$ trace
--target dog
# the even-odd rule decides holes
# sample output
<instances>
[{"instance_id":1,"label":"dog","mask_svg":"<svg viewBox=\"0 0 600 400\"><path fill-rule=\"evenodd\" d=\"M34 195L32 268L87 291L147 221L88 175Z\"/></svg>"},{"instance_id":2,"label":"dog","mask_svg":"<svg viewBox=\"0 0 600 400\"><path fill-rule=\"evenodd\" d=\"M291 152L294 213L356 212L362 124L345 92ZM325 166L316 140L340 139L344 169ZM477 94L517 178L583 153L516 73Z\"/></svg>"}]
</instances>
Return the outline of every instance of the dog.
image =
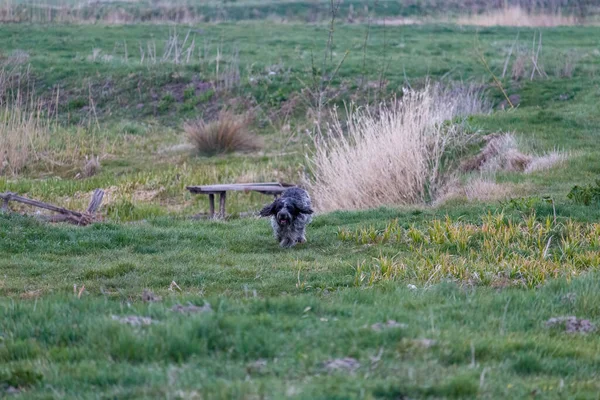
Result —
<instances>
[{"instance_id":1,"label":"dog","mask_svg":"<svg viewBox=\"0 0 600 400\"><path fill-rule=\"evenodd\" d=\"M262 217L271 217L271 224L275 236L281 247L288 248L300 243L306 242L305 230L307 225L312 219L312 214L314 213L309 195L305 190L298 188L289 188L282 193L281 197L277 199L272 203L264 207L258 214Z\"/></svg>"}]
</instances>

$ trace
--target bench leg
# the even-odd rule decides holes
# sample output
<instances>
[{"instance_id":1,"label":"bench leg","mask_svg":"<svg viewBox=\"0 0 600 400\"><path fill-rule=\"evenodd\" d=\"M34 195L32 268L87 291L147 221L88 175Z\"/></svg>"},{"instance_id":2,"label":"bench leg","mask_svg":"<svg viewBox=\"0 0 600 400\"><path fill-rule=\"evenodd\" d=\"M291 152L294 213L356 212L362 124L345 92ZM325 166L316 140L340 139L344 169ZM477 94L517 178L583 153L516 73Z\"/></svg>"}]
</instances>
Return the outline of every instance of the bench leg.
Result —
<instances>
[{"instance_id":1,"label":"bench leg","mask_svg":"<svg viewBox=\"0 0 600 400\"><path fill-rule=\"evenodd\" d=\"M213 193L209 194L209 218L214 218L215 204L215 197Z\"/></svg>"},{"instance_id":2,"label":"bench leg","mask_svg":"<svg viewBox=\"0 0 600 400\"><path fill-rule=\"evenodd\" d=\"M221 192L220 195L220 211L219 209L220 216L221 218L225 218L225 208L226 196L226 192Z\"/></svg>"}]
</instances>

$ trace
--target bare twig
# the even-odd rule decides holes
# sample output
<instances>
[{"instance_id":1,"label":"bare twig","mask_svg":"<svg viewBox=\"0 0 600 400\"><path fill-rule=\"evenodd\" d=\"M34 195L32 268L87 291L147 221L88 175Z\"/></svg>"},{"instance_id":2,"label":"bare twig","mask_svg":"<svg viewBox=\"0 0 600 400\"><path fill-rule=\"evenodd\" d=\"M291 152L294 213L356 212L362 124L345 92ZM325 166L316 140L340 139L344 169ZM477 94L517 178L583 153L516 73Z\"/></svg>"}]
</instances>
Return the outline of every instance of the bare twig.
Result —
<instances>
[{"instance_id":1,"label":"bare twig","mask_svg":"<svg viewBox=\"0 0 600 400\"><path fill-rule=\"evenodd\" d=\"M505 61L505 63L503 69L502 76L500 77L504 78L506 74L509 62L516 44L517 44L519 37L519 33L517 33L515 40L512 45Z\"/></svg>"},{"instance_id":2,"label":"bare twig","mask_svg":"<svg viewBox=\"0 0 600 400\"><path fill-rule=\"evenodd\" d=\"M478 56L483 65L485 69L489 72L497 86L501 91L505 98L508 104L510 105L511 109L514 109L514 106L509 98L508 94L506 92L503 87L501 82L491 70L486 60L482 50L480 49L478 40L476 37L477 44L477 48Z\"/></svg>"},{"instance_id":3,"label":"bare twig","mask_svg":"<svg viewBox=\"0 0 600 400\"><path fill-rule=\"evenodd\" d=\"M548 251L551 243L552 237L553 236L550 236L544 250L542 258L546 258L547 256Z\"/></svg>"},{"instance_id":4,"label":"bare twig","mask_svg":"<svg viewBox=\"0 0 600 400\"><path fill-rule=\"evenodd\" d=\"M530 80L533 80L536 70L540 76L547 78L547 74L540 68L539 63L539 56L541 51L542 45L542 34L540 30L537 51L535 49L535 42L536 44L535 36L534 32L534 38L532 50L532 63L533 65Z\"/></svg>"}]
</instances>

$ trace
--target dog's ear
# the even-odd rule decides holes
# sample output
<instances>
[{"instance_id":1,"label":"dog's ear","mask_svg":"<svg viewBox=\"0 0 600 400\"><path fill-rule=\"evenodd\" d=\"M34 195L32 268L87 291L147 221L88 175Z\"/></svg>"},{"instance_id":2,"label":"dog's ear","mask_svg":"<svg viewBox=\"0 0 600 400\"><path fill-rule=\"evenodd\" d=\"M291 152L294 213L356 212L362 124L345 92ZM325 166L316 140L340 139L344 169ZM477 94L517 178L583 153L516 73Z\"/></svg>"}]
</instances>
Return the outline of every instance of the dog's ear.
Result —
<instances>
[{"instance_id":1,"label":"dog's ear","mask_svg":"<svg viewBox=\"0 0 600 400\"><path fill-rule=\"evenodd\" d=\"M263 207L263 209L258 214L262 217L266 217L274 215L281 209L281 201L278 199L272 203Z\"/></svg>"},{"instance_id":2,"label":"dog's ear","mask_svg":"<svg viewBox=\"0 0 600 400\"><path fill-rule=\"evenodd\" d=\"M293 205L295 209L298 214L313 214L314 212L310 206L306 205L306 203L298 201L293 201Z\"/></svg>"}]
</instances>

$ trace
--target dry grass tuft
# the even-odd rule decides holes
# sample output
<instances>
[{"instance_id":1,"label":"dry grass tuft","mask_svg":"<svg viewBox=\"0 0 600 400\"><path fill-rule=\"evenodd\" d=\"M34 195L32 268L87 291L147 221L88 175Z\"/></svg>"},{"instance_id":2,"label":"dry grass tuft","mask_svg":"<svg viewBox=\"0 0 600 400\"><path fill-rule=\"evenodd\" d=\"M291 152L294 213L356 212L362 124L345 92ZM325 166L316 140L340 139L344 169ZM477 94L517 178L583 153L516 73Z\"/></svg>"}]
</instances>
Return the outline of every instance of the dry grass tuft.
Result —
<instances>
[{"instance_id":1,"label":"dry grass tuft","mask_svg":"<svg viewBox=\"0 0 600 400\"><path fill-rule=\"evenodd\" d=\"M312 178L307 184L315 200L315 206L322 211L364 209L393 204L413 204L425 202L435 197L437 190L441 187L446 176L444 161L448 153L461 147L471 138L462 124L447 122L455 117L484 112L490 108L481 100L481 92L477 90L450 90L437 86L427 86L423 91L406 90L402 99L380 107L374 111L362 108L347 110L347 121L342 122L336 112L332 117L333 121L326 133L321 133L317 138L316 149L309 159Z\"/></svg>"},{"instance_id":2,"label":"dry grass tuft","mask_svg":"<svg viewBox=\"0 0 600 400\"><path fill-rule=\"evenodd\" d=\"M465 183L461 183L458 178L449 180L441 191L434 204L436 207L450 201L454 200L469 201L494 201L507 199L514 195L517 188L514 185L506 183L496 183L493 176L480 175L469 178Z\"/></svg>"},{"instance_id":3,"label":"dry grass tuft","mask_svg":"<svg viewBox=\"0 0 600 400\"><path fill-rule=\"evenodd\" d=\"M461 169L464 172L478 171L486 173L494 173L498 171L521 172L529 173L536 171L548 169L568 158L566 154L555 151L539 156L525 154L518 150L518 144L514 135L510 133L492 135L486 139L487 143L478 155L471 159L467 160L462 164Z\"/></svg>"},{"instance_id":4,"label":"dry grass tuft","mask_svg":"<svg viewBox=\"0 0 600 400\"><path fill-rule=\"evenodd\" d=\"M518 6L513 6L489 11L478 15L472 15L465 17L460 17L456 22L461 25L490 26L509 26L532 27L545 27L568 26L580 25L576 17L572 16L559 14L541 13L538 14L530 13Z\"/></svg>"},{"instance_id":5,"label":"dry grass tuft","mask_svg":"<svg viewBox=\"0 0 600 400\"><path fill-rule=\"evenodd\" d=\"M248 131L249 117L236 115L226 111L220 113L218 117L215 121L207 122L200 120L191 121L185 123L184 128L189 140L194 146L196 151L200 154L209 156L239 151L243 152L261 149L263 144L261 138L252 134Z\"/></svg>"},{"instance_id":6,"label":"dry grass tuft","mask_svg":"<svg viewBox=\"0 0 600 400\"><path fill-rule=\"evenodd\" d=\"M531 173L533 172L547 170L566 161L569 155L554 150L545 154L541 156L535 157L532 160L527 166L524 173Z\"/></svg>"},{"instance_id":7,"label":"dry grass tuft","mask_svg":"<svg viewBox=\"0 0 600 400\"><path fill-rule=\"evenodd\" d=\"M481 177L469 180L464 187L464 194L468 201L492 201L506 199L512 195L513 191L509 185L496 183L494 180Z\"/></svg>"},{"instance_id":8,"label":"dry grass tuft","mask_svg":"<svg viewBox=\"0 0 600 400\"><path fill-rule=\"evenodd\" d=\"M83 167L82 172L83 176L86 177L91 177L99 173L101 169L101 165L98 156L93 157L95 156L90 157L86 156L86 162Z\"/></svg>"}]
</instances>

